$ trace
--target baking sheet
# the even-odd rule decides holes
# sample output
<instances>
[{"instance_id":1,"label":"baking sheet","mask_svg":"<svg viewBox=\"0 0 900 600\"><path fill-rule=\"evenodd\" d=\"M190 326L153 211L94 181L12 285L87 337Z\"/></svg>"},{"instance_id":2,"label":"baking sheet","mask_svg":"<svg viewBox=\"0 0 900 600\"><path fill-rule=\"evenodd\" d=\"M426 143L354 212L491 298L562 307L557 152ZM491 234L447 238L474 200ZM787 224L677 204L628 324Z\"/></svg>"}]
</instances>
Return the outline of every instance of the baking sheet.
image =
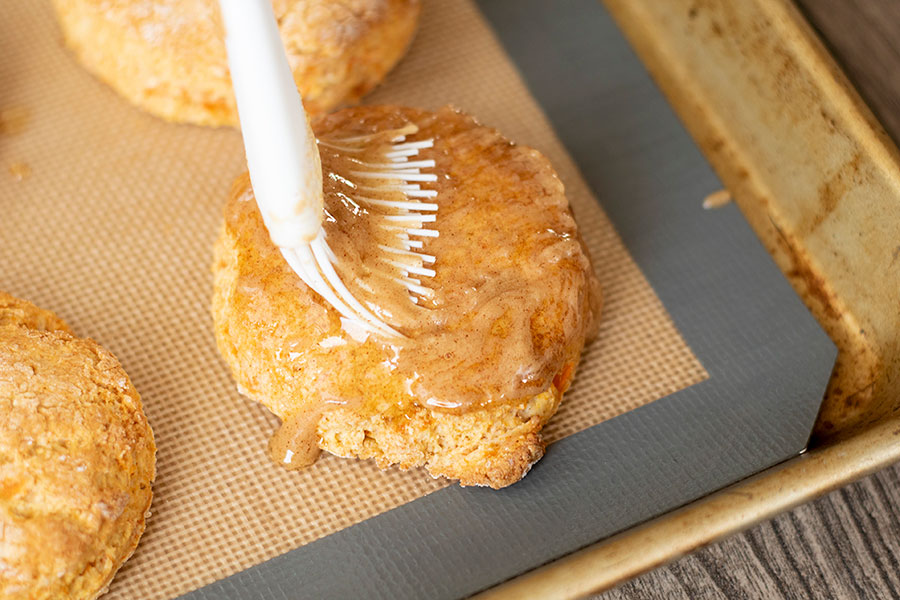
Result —
<instances>
[{"instance_id":1,"label":"baking sheet","mask_svg":"<svg viewBox=\"0 0 900 600\"><path fill-rule=\"evenodd\" d=\"M209 313L211 248L230 181L244 168L238 133L166 124L133 108L78 67L63 47L48 4L21 1L10 4L2 28L0 111L5 123L0 150L0 287L58 312L78 333L96 338L120 358L142 395L160 448L153 516L137 552L113 582L109 597L172 597L264 561L446 486L421 472L378 471L370 464L327 457L303 473L287 473L267 462L264 442L277 423L266 411L239 397L213 346ZM593 255L607 298L599 340L588 349L580 374L561 411L545 431L553 441L707 379L706 371L679 334L656 295L633 262L575 166L488 27L470 2L429 2L420 34L409 56L369 102L398 102L429 107L451 102L548 155L560 172Z\"/></svg>"}]
</instances>

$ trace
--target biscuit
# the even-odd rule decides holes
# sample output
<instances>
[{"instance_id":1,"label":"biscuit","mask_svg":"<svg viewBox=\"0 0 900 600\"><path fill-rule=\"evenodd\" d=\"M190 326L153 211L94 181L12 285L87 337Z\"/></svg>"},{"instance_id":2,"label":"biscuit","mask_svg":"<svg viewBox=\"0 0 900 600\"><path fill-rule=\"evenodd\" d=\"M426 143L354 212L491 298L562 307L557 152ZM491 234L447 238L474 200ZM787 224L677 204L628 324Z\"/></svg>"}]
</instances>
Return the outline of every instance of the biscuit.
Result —
<instances>
[{"instance_id":1,"label":"biscuit","mask_svg":"<svg viewBox=\"0 0 900 600\"><path fill-rule=\"evenodd\" d=\"M88 70L115 89L132 103L166 120L204 125L238 125L238 120L229 76L221 21L216 0L53 0L67 44ZM326 112L339 105L355 102L374 87L404 54L414 34L420 10L420 0L272 0L294 78L310 114Z\"/></svg>"},{"instance_id":2,"label":"biscuit","mask_svg":"<svg viewBox=\"0 0 900 600\"><path fill-rule=\"evenodd\" d=\"M586 338L595 330L600 307L599 288L564 195L564 188L547 160L533 150L512 144L495 131L448 107L435 113L395 107L361 107L322 117L313 124L320 141L415 123L421 137L435 137L434 148L423 152L421 159L436 159L439 179L450 182L437 194L439 237L429 240L423 252L436 254L437 304L428 311L415 335L418 353L431 355L423 372L404 377L404 348L391 341L359 340L347 335L336 312L296 276L270 241L245 175L236 181L225 211L225 225L215 248L213 312L218 345L242 392L267 407L292 428L314 431L312 460L317 447L342 457L373 458L380 467L425 467L432 476L456 479L462 484L501 488L519 480L544 453L545 444L539 432L556 411L572 379ZM490 393L495 382L520 384L519 394ZM326 207L336 215L330 183L342 177L326 177ZM434 397L410 390L436 382ZM538 356L534 369L514 358ZM328 152L322 152L323 173L332 165ZM468 303L465 310L447 312L452 305ZM525 348L524 353L503 354L511 348ZM457 338L449 347L444 337Z\"/></svg>"},{"instance_id":3,"label":"biscuit","mask_svg":"<svg viewBox=\"0 0 900 600\"><path fill-rule=\"evenodd\" d=\"M7 325L19 325L41 331L59 331L71 333L67 325L52 312L42 309L27 301L19 299L0 290L0 327Z\"/></svg>"},{"instance_id":4,"label":"biscuit","mask_svg":"<svg viewBox=\"0 0 900 600\"><path fill-rule=\"evenodd\" d=\"M103 592L122 563L132 554L145 527L155 469L155 444L137 392L115 357L91 340L74 337L58 316L0 292L0 502L0 597L8 599L94 598Z\"/></svg>"}]
</instances>

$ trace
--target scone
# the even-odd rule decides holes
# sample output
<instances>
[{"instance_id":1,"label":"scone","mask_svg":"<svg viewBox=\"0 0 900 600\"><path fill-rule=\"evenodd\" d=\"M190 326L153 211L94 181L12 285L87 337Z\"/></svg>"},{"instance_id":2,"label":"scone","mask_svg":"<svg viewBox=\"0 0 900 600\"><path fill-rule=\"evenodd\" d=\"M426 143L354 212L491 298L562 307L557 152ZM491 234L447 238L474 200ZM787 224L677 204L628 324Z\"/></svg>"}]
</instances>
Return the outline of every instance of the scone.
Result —
<instances>
[{"instance_id":1,"label":"scone","mask_svg":"<svg viewBox=\"0 0 900 600\"><path fill-rule=\"evenodd\" d=\"M70 329L61 319L51 312L40 308L29 302L12 296L0 290L0 327L11 325L16 325L40 331L59 331L67 333L71 333Z\"/></svg>"},{"instance_id":2,"label":"scone","mask_svg":"<svg viewBox=\"0 0 900 600\"><path fill-rule=\"evenodd\" d=\"M275 459L299 466L313 461L320 448L343 457L374 458L379 466L425 467L432 476L452 478L463 484L501 488L519 480L545 452L540 430L554 414L573 377L585 341L595 329L600 305L599 288L560 182L548 161L536 151L510 143L501 134L450 108L433 112L397 107L359 107L316 119L325 186L326 238L339 255L351 258L340 266L342 279L361 302L376 304L387 323L405 335L400 338L361 337L345 329L337 312L298 278L269 239L246 175L236 180L225 213L224 229L215 249L213 314L218 345L242 392L272 410L284 423L271 444ZM423 150L416 160L434 159L438 182L426 184L436 191L438 237L425 238L422 252L435 257L432 298L415 303L383 293L373 266L379 257L358 232L359 220L373 218L352 201L358 187L336 151L342 140L403 127L411 122L419 131L407 141L434 139L434 147Z\"/></svg>"},{"instance_id":3,"label":"scone","mask_svg":"<svg viewBox=\"0 0 900 600\"><path fill-rule=\"evenodd\" d=\"M138 106L167 120L205 125L238 125L237 114L229 76L221 21L216 0L53 0L67 44L87 69ZM374 87L404 54L414 34L420 10L420 0L272 0L294 77L309 114L328 111L339 105L354 102Z\"/></svg>"},{"instance_id":4,"label":"scone","mask_svg":"<svg viewBox=\"0 0 900 600\"><path fill-rule=\"evenodd\" d=\"M58 316L0 292L0 598L17 599L95 598L105 590L118 568L133 552L143 531L151 499L151 483L155 474L155 444L138 395L118 361L93 341L74 337Z\"/></svg>"}]
</instances>

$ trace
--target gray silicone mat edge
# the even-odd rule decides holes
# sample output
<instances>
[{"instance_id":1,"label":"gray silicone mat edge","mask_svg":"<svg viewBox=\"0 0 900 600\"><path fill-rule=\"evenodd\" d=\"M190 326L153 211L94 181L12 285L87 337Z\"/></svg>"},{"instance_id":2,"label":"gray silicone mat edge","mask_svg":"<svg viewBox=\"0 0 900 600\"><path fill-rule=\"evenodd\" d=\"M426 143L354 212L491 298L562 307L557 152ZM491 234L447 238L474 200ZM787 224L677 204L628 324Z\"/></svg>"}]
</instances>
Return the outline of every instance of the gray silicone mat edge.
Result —
<instances>
[{"instance_id":1,"label":"gray silicone mat edge","mask_svg":"<svg viewBox=\"0 0 900 600\"><path fill-rule=\"evenodd\" d=\"M449 487L187 594L186 599L387 597L392 598L446 598L466 596L684 504L797 454L804 448L835 356L835 349L791 289L735 207L702 211L701 198L721 185L601 5L595 0L480 0L480 6L616 226L632 254L687 341L711 375L709 380L557 442L524 481L502 491Z\"/></svg>"}]
</instances>

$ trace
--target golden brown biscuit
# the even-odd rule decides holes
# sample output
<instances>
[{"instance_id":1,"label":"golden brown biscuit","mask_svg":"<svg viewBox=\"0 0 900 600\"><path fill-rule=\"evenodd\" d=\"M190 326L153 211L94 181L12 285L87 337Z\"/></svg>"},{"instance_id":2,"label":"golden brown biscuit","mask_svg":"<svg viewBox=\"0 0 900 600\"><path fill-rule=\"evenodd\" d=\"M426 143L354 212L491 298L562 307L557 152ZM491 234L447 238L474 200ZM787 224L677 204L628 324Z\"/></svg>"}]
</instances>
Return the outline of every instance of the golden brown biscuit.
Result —
<instances>
[{"instance_id":1,"label":"golden brown biscuit","mask_svg":"<svg viewBox=\"0 0 900 600\"><path fill-rule=\"evenodd\" d=\"M446 107L436 113L393 107L360 107L321 118L313 125L320 140L340 139L416 123L418 139L435 138L434 146L416 158L436 160L439 238L429 238L423 251L436 256L435 298L408 322L392 323L409 336L404 340L355 339L344 331L337 313L295 275L268 237L246 176L237 179L225 212L225 227L215 249L213 310L218 345L242 392L265 405L284 421L275 439L311 436L308 448L298 443L291 451L314 459L318 447L344 457L374 458L379 466L426 467L432 475L458 479L461 484L502 487L518 481L545 452L540 429L556 411L599 314L599 290L559 180L546 159L532 149L517 146L466 116ZM326 177L326 207L333 216L340 212L341 177ZM335 243L343 219L326 222L326 236ZM335 167L333 155L322 149L323 173ZM346 277L355 294L365 293Z\"/></svg>"},{"instance_id":2,"label":"golden brown biscuit","mask_svg":"<svg viewBox=\"0 0 900 600\"><path fill-rule=\"evenodd\" d=\"M0 327L7 325L19 325L41 331L60 331L71 333L68 327L61 319L51 312L40 308L29 302L0 291Z\"/></svg>"},{"instance_id":3,"label":"golden brown biscuit","mask_svg":"<svg viewBox=\"0 0 900 600\"><path fill-rule=\"evenodd\" d=\"M0 292L0 528L0 597L7 599L95 598L104 591L121 564L132 554L145 527L155 469L155 444L137 392L114 356L90 340L75 338L56 316Z\"/></svg>"},{"instance_id":4,"label":"golden brown biscuit","mask_svg":"<svg viewBox=\"0 0 900 600\"><path fill-rule=\"evenodd\" d=\"M53 0L67 43L86 68L135 104L166 120L204 125L238 125L217 0ZM414 34L420 10L420 0L272 0L295 80L310 114L323 113L343 103L353 103L374 87L404 54Z\"/></svg>"}]
</instances>

